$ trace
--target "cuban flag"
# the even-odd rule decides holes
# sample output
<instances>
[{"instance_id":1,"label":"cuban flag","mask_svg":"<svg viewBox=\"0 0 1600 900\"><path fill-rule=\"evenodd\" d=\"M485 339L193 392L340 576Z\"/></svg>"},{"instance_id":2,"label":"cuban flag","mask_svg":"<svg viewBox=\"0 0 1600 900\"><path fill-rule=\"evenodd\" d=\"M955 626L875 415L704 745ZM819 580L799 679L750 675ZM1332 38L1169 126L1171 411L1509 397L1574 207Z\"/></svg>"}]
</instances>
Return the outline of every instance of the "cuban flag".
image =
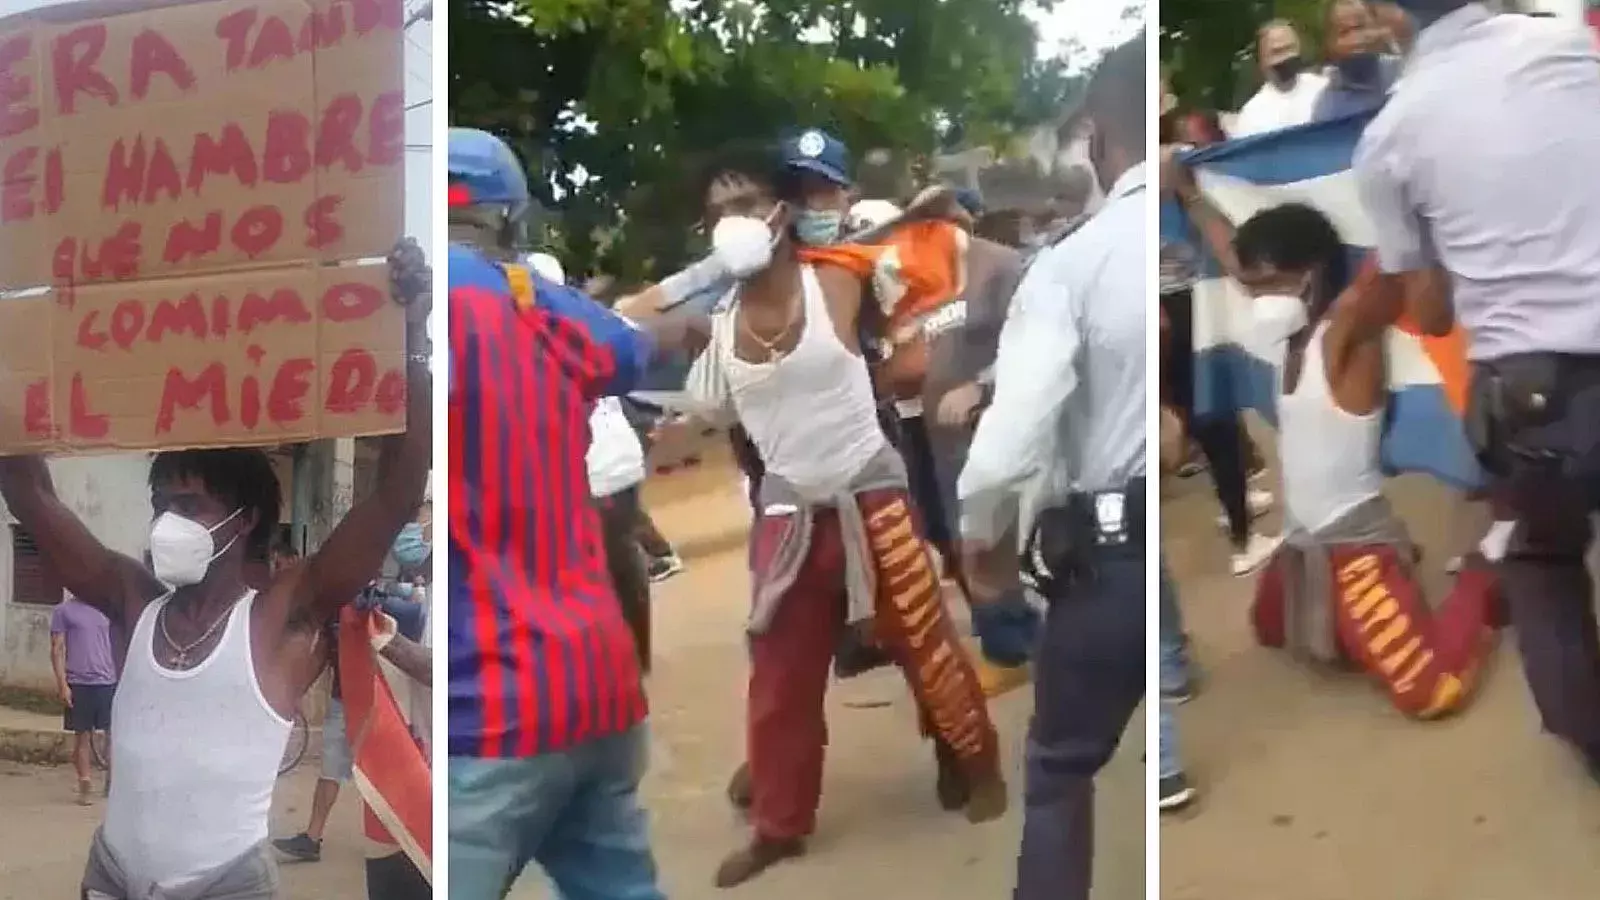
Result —
<instances>
[{"instance_id":1,"label":"cuban flag","mask_svg":"<svg viewBox=\"0 0 1600 900\"><path fill-rule=\"evenodd\" d=\"M1292 201L1311 205L1328 216L1346 243L1353 275L1365 261L1374 243L1374 230L1360 202L1351 163L1356 144L1372 114L1299 127L1215 145L1186 155L1200 191L1236 225L1262 210ZM1466 439L1462 418L1468 391L1464 336L1458 331L1440 338L1427 337L1407 321L1390 330L1387 349L1391 396L1382 448L1383 465L1390 473L1423 472L1462 489L1478 488L1485 480ZM1270 347L1256 337L1250 297L1219 266L1177 203L1164 199L1161 216L1161 239L1187 241L1200 257L1200 277L1194 288L1195 403L1198 416L1254 409L1275 426L1275 371L1282 361L1282 346Z\"/></svg>"}]
</instances>

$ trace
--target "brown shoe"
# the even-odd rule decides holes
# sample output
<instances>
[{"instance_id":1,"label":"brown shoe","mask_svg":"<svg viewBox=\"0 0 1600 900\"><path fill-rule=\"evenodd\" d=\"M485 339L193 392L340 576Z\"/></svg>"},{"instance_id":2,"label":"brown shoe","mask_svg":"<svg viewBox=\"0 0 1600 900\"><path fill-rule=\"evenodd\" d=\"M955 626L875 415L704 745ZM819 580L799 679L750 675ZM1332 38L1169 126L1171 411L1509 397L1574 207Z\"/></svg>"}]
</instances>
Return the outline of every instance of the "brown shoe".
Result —
<instances>
[{"instance_id":1,"label":"brown shoe","mask_svg":"<svg viewBox=\"0 0 1600 900\"><path fill-rule=\"evenodd\" d=\"M753 789L751 773L748 762L741 764L730 779L726 792L729 801L737 810L748 811L753 804Z\"/></svg>"},{"instance_id":2,"label":"brown shoe","mask_svg":"<svg viewBox=\"0 0 1600 900\"><path fill-rule=\"evenodd\" d=\"M751 880L775 864L802 855L805 849L804 842L799 839L775 840L756 837L750 844L727 857L718 868L714 884L719 888L731 888Z\"/></svg>"},{"instance_id":3,"label":"brown shoe","mask_svg":"<svg viewBox=\"0 0 1600 900\"><path fill-rule=\"evenodd\" d=\"M980 779L968 781L969 798L965 810L967 820L974 825L998 819L1006 813L1008 806L1008 796L1004 779L997 773Z\"/></svg>"},{"instance_id":4,"label":"brown shoe","mask_svg":"<svg viewBox=\"0 0 1600 900\"><path fill-rule=\"evenodd\" d=\"M969 791L966 776L961 770L956 756L942 740L935 738L934 743L937 769L936 794L941 808L947 811L954 812L964 810L969 800Z\"/></svg>"}]
</instances>

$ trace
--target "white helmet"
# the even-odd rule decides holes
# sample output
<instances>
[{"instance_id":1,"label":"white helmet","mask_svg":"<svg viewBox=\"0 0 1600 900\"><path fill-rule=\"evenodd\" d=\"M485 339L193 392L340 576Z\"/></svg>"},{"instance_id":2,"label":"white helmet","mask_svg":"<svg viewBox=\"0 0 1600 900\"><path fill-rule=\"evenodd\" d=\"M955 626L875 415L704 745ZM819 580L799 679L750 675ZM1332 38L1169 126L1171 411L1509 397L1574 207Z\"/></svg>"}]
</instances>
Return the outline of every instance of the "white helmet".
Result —
<instances>
[{"instance_id":1,"label":"white helmet","mask_svg":"<svg viewBox=\"0 0 1600 900\"><path fill-rule=\"evenodd\" d=\"M895 204L886 200L865 199L857 202L850 208L847 221L847 230L856 231L877 227L894 220L902 215L902 210Z\"/></svg>"},{"instance_id":2,"label":"white helmet","mask_svg":"<svg viewBox=\"0 0 1600 900\"><path fill-rule=\"evenodd\" d=\"M566 277L563 266L555 257L546 253L539 252L529 254L523 262L546 280L559 284L566 284Z\"/></svg>"}]
</instances>

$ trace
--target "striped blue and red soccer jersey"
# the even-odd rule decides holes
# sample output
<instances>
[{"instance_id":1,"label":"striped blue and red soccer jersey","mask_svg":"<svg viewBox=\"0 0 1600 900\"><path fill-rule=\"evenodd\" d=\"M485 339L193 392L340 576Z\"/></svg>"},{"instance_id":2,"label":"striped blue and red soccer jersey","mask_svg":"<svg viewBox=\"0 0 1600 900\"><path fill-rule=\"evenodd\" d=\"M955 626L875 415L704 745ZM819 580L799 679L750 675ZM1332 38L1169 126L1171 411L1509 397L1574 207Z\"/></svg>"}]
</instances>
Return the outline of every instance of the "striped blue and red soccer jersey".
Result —
<instances>
[{"instance_id":1,"label":"striped blue and red soccer jersey","mask_svg":"<svg viewBox=\"0 0 1600 900\"><path fill-rule=\"evenodd\" d=\"M654 352L648 337L577 291L533 278L531 297L517 304L506 271L471 248L452 246L449 253L449 575L448 626L449 753L453 756L504 758L552 752L624 730L643 720L646 710L634 648L605 566L598 519L590 499L585 463L590 412L597 397L631 390Z\"/></svg>"}]
</instances>

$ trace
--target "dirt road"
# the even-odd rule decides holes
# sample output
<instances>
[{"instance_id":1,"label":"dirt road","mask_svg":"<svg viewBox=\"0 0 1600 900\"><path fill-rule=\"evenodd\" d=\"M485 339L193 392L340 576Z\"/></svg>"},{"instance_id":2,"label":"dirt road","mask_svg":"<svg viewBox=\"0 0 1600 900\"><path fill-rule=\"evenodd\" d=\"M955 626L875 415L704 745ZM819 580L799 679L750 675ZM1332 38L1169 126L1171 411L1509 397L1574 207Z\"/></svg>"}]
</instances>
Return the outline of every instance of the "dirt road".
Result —
<instances>
[{"instance_id":1,"label":"dirt road","mask_svg":"<svg viewBox=\"0 0 1600 900\"><path fill-rule=\"evenodd\" d=\"M657 853L668 895L676 900L710 900L717 897L760 897L764 900L810 900L821 897L921 900L992 900L1010 895L1020 830L1021 749L1031 695L1015 691L994 705L1012 786L1013 812L998 824L976 827L939 810L934 799L932 749L920 741L904 685L894 674L879 673L835 686L829 697L830 743L823 808L809 857L778 867L737 891L717 891L710 883L718 861L747 835L723 798L726 777L741 758L745 661L741 635L748 581L743 542L749 512L738 492L737 475L709 457L706 466L651 485L650 504L658 524L688 558L689 571L656 588L654 604L657 661L650 684L654 758L646 789ZM1134 727L1101 781L1097 900L1135 900L1143 897L1144 727ZM531 876L514 896L520 900L550 896Z\"/></svg>"},{"instance_id":2,"label":"dirt road","mask_svg":"<svg viewBox=\"0 0 1600 900\"><path fill-rule=\"evenodd\" d=\"M75 805L73 771L68 767L43 768L0 762L0 885L0 900L38 900L76 897L89 842L103 815L103 801L88 809ZM336 805L325 839L322 862L283 866L284 900L355 900L366 897L358 803L352 790ZM314 760L279 781L273 812L274 835L294 834L303 828L317 774Z\"/></svg>"},{"instance_id":3,"label":"dirt road","mask_svg":"<svg viewBox=\"0 0 1600 900\"><path fill-rule=\"evenodd\" d=\"M1179 711L1186 761L1203 794L1196 810L1161 827L1161 897L1170 900L1586 900L1600 895L1600 789L1553 739L1541 736L1512 643L1503 640L1478 701L1457 719L1429 724L1407 722L1361 677L1313 674L1280 654L1254 647L1245 622L1253 582L1228 577L1224 541L1213 521L1219 510L1204 476L1176 485L1163 508L1165 543L1204 678L1202 694ZM1442 565L1450 555L1477 539L1472 529L1484 521L1432 480L1410 477L1391 482L1391 495L1424 551L1429 590L1443 590Z\"/></svg>"}]
</instances>

